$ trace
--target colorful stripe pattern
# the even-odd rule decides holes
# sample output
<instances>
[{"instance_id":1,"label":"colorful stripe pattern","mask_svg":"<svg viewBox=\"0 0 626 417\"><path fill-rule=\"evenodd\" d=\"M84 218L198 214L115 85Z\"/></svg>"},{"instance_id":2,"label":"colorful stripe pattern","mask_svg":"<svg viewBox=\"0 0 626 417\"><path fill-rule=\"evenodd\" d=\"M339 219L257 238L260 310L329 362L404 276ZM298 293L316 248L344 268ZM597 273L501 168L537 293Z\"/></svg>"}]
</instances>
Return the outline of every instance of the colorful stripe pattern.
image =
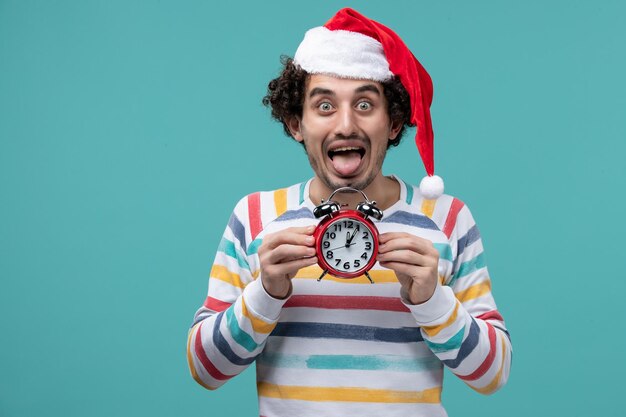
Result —
<instances>
[{"instance_id":1,"label":"colorful stripe pattern","mask_svg":"<svg viewBox=\"0 0 626 417\"><path fill-rule=\"evenodd\" d=\"M285 308L294 307L305 307L312 308L348 310L352 309L361 310L371 310L392 311L407 312L410 310L396 297L358 296L319 295L292 295L284 306Z\"/></svg>"},{"instance_id":2,"label":"colorful stripe pattern","mask_svg":"<svg viewBox=\"0 0 626 417\"><path fill-rule=\"evenodd\" d=\"M319 282L320 269L317 265L301 269L293 280L293 294L286 300L276 300L266 295L261 285L258 252L265 235L290 227L316 224L308 197L308 182L275 191L250 194L237 204L220 243L210 275L208 296L196 315L188 337L187 357L192 377L207 389L216 389L256 360L260 413L267 416L372 415L445 415L441 400L444 365L479 393L489 394L507 382L511 359L510 338L492 295L480 234L466 205L458 199L445 195L436 200L423 200L418 189L400 181L401 201L377 224L380 232L400 230L429 239L440 253L440 279L443 284L436 306L408 306L400 298L400 285L394 273L377 265L369 272L377 285L371 285L365 276L349 280L326 276Z\"/></svg>"},{"instance_id":3,"label":"colorful stripe pattern","mask_svg":"<svg viewBox=\"0 0 626 417\"><path fill-rule=\"evenodd\" d=\"M357 387L322 387L300 386L281 386L265 382L258 382L258 388L259 396L285 399L326 402L353 402L400 403L440 403L441 387L433 388L421 391L408 391L373 389L368 389Z\"/></svg>"},{"instance_id":4,"label":"colorful stripe pattern","mask_svg":"<svg viewBox=\"0 0 626 417\"><path fill-rule=\"evenodd\" d=\"M429 356L422 358L409 358L399 355L351 355L323 354L313 355L283 354L278 352L264 353L257 358L257 365L269 367L277 367L293 369L343 370L392 370L395 372L401 372L417 374L426 370L430 370L434 371L441 368L441 362L434 356Z\"/></svg>"}]
</instances>

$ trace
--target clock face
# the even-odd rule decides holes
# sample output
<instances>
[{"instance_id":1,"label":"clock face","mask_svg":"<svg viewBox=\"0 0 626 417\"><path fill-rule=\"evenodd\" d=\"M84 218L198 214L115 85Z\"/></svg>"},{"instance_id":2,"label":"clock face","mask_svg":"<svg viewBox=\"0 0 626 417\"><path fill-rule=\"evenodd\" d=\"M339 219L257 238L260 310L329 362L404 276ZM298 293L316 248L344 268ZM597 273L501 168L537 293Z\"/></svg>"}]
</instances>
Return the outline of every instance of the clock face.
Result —
<instances>
[{"instance_id":1,"label":"clock face","mask_svg":"<svg viewBox=\"0 0 626 417\"><path fill-rule=\"evenodd\" d=\"M362 219L351 217L341 217L331 220L321 231L318 244L319 256L331 274L343 277L356 277L372 267L375 262L377 247L377 233Z\"/></svg>"}]
</instances>

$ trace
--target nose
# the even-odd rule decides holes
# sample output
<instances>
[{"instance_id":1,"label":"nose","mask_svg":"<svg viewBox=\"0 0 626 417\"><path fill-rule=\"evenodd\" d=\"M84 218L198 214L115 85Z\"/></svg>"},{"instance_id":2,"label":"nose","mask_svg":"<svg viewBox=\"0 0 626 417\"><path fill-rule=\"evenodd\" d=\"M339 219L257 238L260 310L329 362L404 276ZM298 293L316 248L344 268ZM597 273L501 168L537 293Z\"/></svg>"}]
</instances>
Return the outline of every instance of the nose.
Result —
<instances>
[{"instance_id":1,"label":"nose","mask_svg":"<svg viewBox=\"0 0 626 417\"><path fill-rule=\"evenodd\" d=\"M353 110L349 105L337 111L337 115L335 129L335 136L351 137L357 135L357 126Z\"/></svg>"}]
</instances>

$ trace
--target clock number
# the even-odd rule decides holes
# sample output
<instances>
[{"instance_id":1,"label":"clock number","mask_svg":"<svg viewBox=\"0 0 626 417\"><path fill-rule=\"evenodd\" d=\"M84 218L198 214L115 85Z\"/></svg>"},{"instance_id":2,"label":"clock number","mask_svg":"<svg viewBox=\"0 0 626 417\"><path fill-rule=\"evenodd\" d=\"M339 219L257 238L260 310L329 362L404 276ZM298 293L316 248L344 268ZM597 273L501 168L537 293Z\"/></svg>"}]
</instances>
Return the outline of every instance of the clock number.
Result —
<instances>
[{"instance_id":1,"label":"clock number","mask_svg":"<svg viewBox=\"0 0 626 417\"><path fill-rule=\"evenodd\" d=\"M330 242L328 241L323 241L323 248L326 249L330 246Z\"/></svg>"},{"instance_id":2,"label":"clock number","mask_svg":"<svg viewBox=\"0 0 626 417\"><path fill-rule=\"evenodd\" d=\"M332 259L333 257L333 252L331 251L327 251L326 256L327 259Z\"/></svg>"},{"instance_id":3,"label":"clock number","mask_svg":"<svg viewBox=\"0 0 626 417\"><path fill-rule=\"evenodd\" d=\"M338 266L341 262L341 259L337 258L336 260L335 258L336 265L334 266Z\"/></svg>"},{"instance_id":4,"label":"clock number","mask_svg":"<svg viewBox=\"0 0 626 417\"><path fill-rule=\"evenodd\" d=\"M327 239L334 239L336 238L336 234L333 232L326 232L325 235Z\"/></svg>"},{"instance_id":5,"label":"clock number","mask_svg":"<svg viewBox=\"0 0 626 417\"><path fill-rule=\"evenodd\" d=\"M363 239L369 239L369 233L367 232L363 232Z\"/></svg>"},{"instance_id":6,"label":"clock number","mask_svg":"<svg viewBox=\"0 0 626 417\"><path fill-rule=\"evenodd\" d=\"M372 246L371 248L371 242L365 242L365 249L367 250L371 250Z\"/></svg>"},{"instance_id":7,"label":"clock number","mask_svg":"<svg viewBox=\"0 0 626 417\"><path fill-rule=\"evenodd\" d=\"M368 257L366 252L363 252L363 253L360 257L363 259L367 260Z\"/></svg>"},{"instance_id":8,"label":"clock number","mask_svg":"<svg viewBox=\"0 0 626 417\"><path fill-rule=\"evenodd\" d=\"M343 269L346 270L350 269L350 264L349 262L345 262L343 266Z\"/></svg>"},{"instance_id":9,"label":"clock number","mask_svg":"<svg viewBox=\"0 0 626 417\"><path fill-rule=\"evenodd\" d=\"M334 230L337 231L341 231L342 227L340 224L336 223L332 226L334 226Z\"/></svg>"},{"instance_id":10,"label":"clock number","mask_svg":"<svg viewBox=\"0 0 626 417\"><path fill-rule=\"evenodd\" d=\"M355 261L354 259L354 268L356 268L360 267L360 262L357 258Z\"/></svg>"},{"instance_id":11,"label":"clock number","mask_svg":"<svg viewBox=\"0 0 626 417\"><path fill-rule=\"evenodd\" d=\"M350 220L344 220L343 223L345 228L349 229L353 229L354 227L354 222Z\"/></svg>"}]
</instances>

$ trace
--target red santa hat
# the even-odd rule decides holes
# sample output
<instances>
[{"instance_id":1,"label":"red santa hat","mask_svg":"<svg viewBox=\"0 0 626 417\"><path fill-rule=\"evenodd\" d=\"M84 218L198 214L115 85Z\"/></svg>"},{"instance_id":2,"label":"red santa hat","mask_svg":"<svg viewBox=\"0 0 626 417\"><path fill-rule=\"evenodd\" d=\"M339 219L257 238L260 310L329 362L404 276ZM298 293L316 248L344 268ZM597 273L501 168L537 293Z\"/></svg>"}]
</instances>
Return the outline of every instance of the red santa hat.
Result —
<instances>
[{"instance_id":1,"label":"red santa hat","mask_svg":"<svg viewBox=\"0 0 626 417\"><path fill-rule=\"evenodd\" d=\"M364 79L382 82L397 76L409 94L411 105L411 122L418 126L415 140L427 174L420 183L420 191L427 199L436 199L444 192L443 180L434 174L433 141L433 132L430 114L433 92L432 80L426 71L397 34L385 26L364 16L350 8L343 8L323 26L310 29L299 46L294 57L294 62L307 72L314 74L324 74L353 79Z\"/></svg>"}]
</instances>

